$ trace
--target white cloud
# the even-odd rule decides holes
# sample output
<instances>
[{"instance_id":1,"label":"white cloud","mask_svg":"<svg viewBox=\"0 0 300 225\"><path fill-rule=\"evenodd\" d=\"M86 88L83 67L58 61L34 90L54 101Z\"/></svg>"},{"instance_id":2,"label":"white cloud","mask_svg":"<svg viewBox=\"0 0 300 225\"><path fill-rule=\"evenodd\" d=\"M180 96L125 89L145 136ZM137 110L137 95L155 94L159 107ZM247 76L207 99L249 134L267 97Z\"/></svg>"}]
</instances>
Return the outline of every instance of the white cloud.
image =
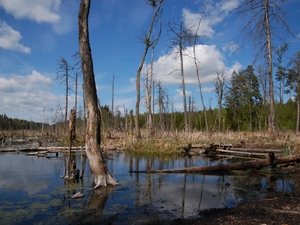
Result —
<instances>
[{"instance_id":1,"label":"white cloud","mask_svg":"<svg viewBox=\"0 0 300 225\"><path fill-rule=\"evenodd\" d=\"M234 42L229 42L231 43L228 43L224 45L223 45L222 49L224 52L229 51L229 55L230 55L238 51L239 47L238 45L233 43Z\"/></svg>"},{"instance_id":2,"label":"white cloud","mask_svg":"<svg viewBox=\"0 0 300 225\"><path fill-rule=\"evenodd\" d=\"M240 62L235 62L233 66L230 68L226 68L225 73L225 77L226 75L227 79L230 79L233 72L236 71L234 72L238 72L243 68L242 64L238 63Z\"/></svg>"},{"instance_id":3,"label":"white cloud","mask_svg":"<svg viewBox=\"0 0 300 225\"><path fill-rule=\"evenodd\" d=\"M200 69L200 78L202 84L214 82L217 70L225 69L225 66L222 54L218 50L215 45L196 45L196 54L199 61ZM170 56L166 55L159 57L158 59L154 64L154 71L155 79L160 81L164 84L181 84L181 74L179 70L180 66L180 62L179 58L172 57L177 53L174 49ZM184 62L185 83L198 85L198 81L196 75L194 62L191 56L192 51L192 47L188 47L183 53L185 55L183 60Z\"/></svg>"},{"instance_id":4,"label":"white cloud","mask_svg":"<svg viewBox=\"0 0 300 225\"><path fill-rule=\"evenodd\" d=\"M199 23L199 22L202 16L203 17L201 21L198 33L201 36L209 37L211 38L215 34L215 30L212 28L221 22L229 13L232 10L238 6L240 0L223 0L223 1L208 5L205 11L205 14L199 13L193 13L188 9L183 9L182 13L185 26L189 28L195 33Z\"/></svg>"},{"instance_id":5,"label":"white cloud","mask_svg":"<svg viewBox=\"0 0 300 225\"><path fill-rule=\"evenodd\" d=\"M190 9L183 9L183 15L185 26L189 28L195 33L198 26L199 20L201 19L202 15L197 13L193 13L188 10ZM208 37L212 37L215 32L212 28L213 24L213 20L208 20L210 19L203 18L200 25L198 32L199 35L202 36Z\"/></svg>"},{"instance_id":6,"label":"white cloud","mask_svg":"<svg viewBox=\"0 0 300 225\"><path fill-rule=\"evenodd\" d=\"M21 34L8 25L3 21L0 20L0 47L4 49L11 50L13 50L23 52L29 54L31 51L31 49L19 43L19 42L22 38Z\"/></svg>"},{"instance_id":7,"label":"white cloud","mask_svg":"<svg viewBox=\"0 0 300 225\"><path fill-rule=\"evenodd\" d=\"M57 96L51 93L52 82L50 78L45 76L41 74L36 71L32 71L32 73L28 75L24 76L16 75L12 75L8 78L0 77L0 96L1 94L0 103L1 107L0 110L0 114L5 114L10 117L31 120L31 119L40 122L42 115L43 107L50 107L52 103L53 108L57 104L63 102L64 96Z\"/></svg>"},{"instance_id":8,"label":"white cloud","mask_svg":"<svg viewBox=\"0 0 300 225\"><path fill-rule=\"evenodd\" d=\"M11 14L17 19L29 19L38 22L43 22L54 23L59 21L60 17L57 13L59 9L61 2L61 0L0 0L0 7L3 7L7 13Z\"/></svg>"},{"instance_id":9,"label":"white cloud","mask_svg":"<svg viewBox=\"0 0 300 225\"><path fill-rule=\"evenodd\" d=\"M239 5L240 1L241 0L223 0L220 4L220 6L221 4L220 9L223 11L227 13L231 11L237 7Z\"/></svg>"},{"instance_id":10,"label":"white cloud","mask_svg":"<svg viewBox=\"0 0 300 225\"><path fill-rule=\"evenodd\" d=\"M210 86L206 87L207 86L201 88L201 89L203 93L205 93L208 92L206 93L210 92L214 92L215 90L215 88Z\"/></svg>"},{"instance_id":11,"label":"white cloud","mask_svg":"<svg viewBox=\"0 0 300 225\"><path fill-rule=\"evenodd\" d=\"M176 89L176 91L175 89L176 93L174 97L172 98L175 100L181 99L180 100L183 98L183 93L182 89ZM187 90L185 91L186 93L186 97L191 96L192 96L192 92Z\"/></svg>"}]
</instances>

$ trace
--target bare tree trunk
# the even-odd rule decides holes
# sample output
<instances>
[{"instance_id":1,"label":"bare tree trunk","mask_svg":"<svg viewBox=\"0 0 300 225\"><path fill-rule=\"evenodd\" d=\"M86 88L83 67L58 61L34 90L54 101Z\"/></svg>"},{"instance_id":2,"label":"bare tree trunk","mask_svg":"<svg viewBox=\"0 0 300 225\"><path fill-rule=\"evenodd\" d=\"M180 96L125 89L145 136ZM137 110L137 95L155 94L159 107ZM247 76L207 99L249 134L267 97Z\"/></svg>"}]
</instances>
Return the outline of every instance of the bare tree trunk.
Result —
<instances>
[{"instance_id":1,"label":"bare tree trunk","mask_svg":"<svg viewBox=\"0 0 300 225\"><path fill-rule=\"evenodd\" d=\"M102 186L106 186L109 184L113 185L117 185L118 183L112 176L108 170L106 165L102 154L100 148L101 136L100 138L101 121L100 112L98 106L98 100L94 75L93 64L89 40L88 22L88 18L90 6L90 0L81 0L80 8L78 17L79 33L79 44L81 59L83 75L84 90L85 94L86 111L87 115L86 126L85 138L86 144L86 151L89 163L89 166L94 179L95 188Z\"/></svg>"},{"instance_id":2,"label":"bare tree trunk","mask_svg":"<svg viewBox=\"0 0 300 225\"><path fill-rule=\"evenodd\" d=\"M199 20L197 28L195 34L193 46L193 58L195 66L196 74L198 82L199 91L202 104L203 111L205 120L206 132L208 132L209 131L207 117L206 108L204 102L203 94L202 92L202 88L199 71L199 62L197 58L196 49L197 42L199 37L199 33L198 35L199 30L203 17L204 16L201 16L200 20ZM202 15L205 15L204 14L205 12L208 4L209 2L209 0L206 3L206 5L204 7Z\"/></svg>"},{"instance_id":3,"label":"bare tree trunk","mask_svg":"<svg viewBox=\"0 0 300 225\"><path fill-rule=\"evenodd\" d=\"M129 125L130 136L133 136L133 120L134 122L133 115L133 110L130 110L130 116L129 120L130 118Z\"/></svg>"},{"instance_id":4,"label":"bare tree trunk","mask_svg":"<svg viewBox=\"0 0 300 225\"><path fill-rule=\"evenodd\" d=\"M259 51L257 52L257 56L260 55L267 60L268 68L269 92L270 97L269 112L269 124L268 124L270 133L277 134L275 123L274 95L273 74L273 66L272 51L274 50L272 45L276 45L277 42L273 40L272 43L271 37L277 38L281 39L281 34L292 34L291 30L282 16L284 14L281 9L282 7L276 3L284 2L286 1L275 0L277 1L269 0L242 0L240 6L236 9L238 13L242 14L246 14L251 13L248 24L243 28L244 33L246 31L247 35L253 38L253 41L257 43L260 47ZM267 55L263 54L267 53Z\"/></svg>"},{"instance_id":5,"label":"bare tree trunk","mask_svg":"<svg viewBox=\"0 0 300 225\"><path fill-rule=\"evenodd\" d=\"M115 128L114 119L114 113L115 115L114 110L114 83L115 77L113 74L112 83L112 122L111 120L112 124L111 125L113 129Z\"/></svg>"},{"instance_id":6,"label":"bare tree trunk","mask_svg":"<svg viewBox=\"0 0 300 225\"><path fill-rule=\"evenodd\" d=\"M75 156L71 154L73 153L71 152L72 148L73 140L75 139L75 135L76 119L76 111L74 107L71 111L70 115L69 124L69 143L68 162L68 173L67 177L64 178L67 179L73 179L78 178L78 175L75 162Z\"/></svg>"},{"instance_id":7,"label":"bare tree trunk","mask_svg":"<svg viewBox=\"0 0 300 225\"><path fill-rule=\"evenodd\" d=\"M76 128L77 124L76 122L77 114L77 110L78 94L78 77L79 73L77 71L75 74L75 121L74 134L74 136L75 134L74 139L76 139Z\"/></svg>"},{"instance_id":8,"label":"bare tree trunk","mask_svg":"<svg viewBox=\"0 0 300 225\"><path fill-rule=\"evenodd\" d=\"M178 70L180 71L181 79L181 85L183 96L183 100L184 120L184 124L185 132L188 132L189 130L187 114L187 109L185 84L185 80L184 76L185 76L184 72L183 55L184 57L185 44L191 40L194 36L192 33L190 28L184 28L184 22L182 21L177 25L178 27L178 31L175 23L173 28L169 22L168 27L173 34L174 36L171 40L174 48L177 48L178 52L175 53L179 55L180 67L180 69L177 69L168 74L170 74Z\"/></svg>"},{"instance_id":9,"label":"bare tree trunk","mask_svg":"<svg viewBox=\"0 0 300 225\"><path fill-rule=\"evenodd\" d=\"M297 89L296 87L297 93L296 92L297 96L297 114L296 129L296 133L299 133L300 129L300 89L299 91L300 87L300 76L299 72L297 74ZM298 64L298 71L299 71L300 71L299 68L300 67Z\"/></svg>"},{"instance_id":10,"label":"bare tree trunk","mask_svg":"<svg viewBox=\"0 0 300 225\"><path fill-rule=\"evenodd\" d=\"M66 132L67 128L67 124L68 108L68 89L69 91L68 81L69 77L68 70L66 70L66 92L65 99L66 97L65 104L65 110L64 125L64 130L65 128L64 132Z\"/></svg>"},{"instance_id":11,"label":"bare tree trunk","mask_svg":"<svg viewBox=\"0 0 300 225\"><path fill-rule=\"evenodd\" d=\"M221 123L222 113L222 105L223 95L225 87L225 84L226 80L224 75L225 73L225 69L216 71L217 79L216 77L215 88L216 92L218 96L218 132L222 131L221 130L221 126L222 122ZM223 127L222 125L222 129L223 131Z\"/></svg>"},{"instance_id":12,"label":"bare tree trunk","mask_svg":"<svg viewBox=\"0 0 300 225\"><path fill-rule=\"evenodd\" d=\"M66 134L67 130L67 126L68 108L68 101L69 83L69 77L70 69L71 69L66 59L62 58L58 60L58 63L59 65L57 69L57 75L56 80L60 82L61 84L65 83L66 94L65 95L65 106L64 123L64 131Z\"/></svg>"},{"instance_id":13,"label":"bare tree trunk","mask_svg":"<svg viewBox=\"0 0 300 225\"><path fill-rule=\"evenodd\" d=\"M275 125L275 119L274 100L274 95L273 78L272 61L273 63L272 57L272 53L271 34L270 30L269 13L269 0L265 0L265 18L266 34L267 38L268 58L268 64L269 84L269 88L270 102L270 106L269 125L269 130L271 133L275 133L276 132Z\"/></svg>"},{"instance_id":14,"label":"bare tree trunk","mask_svg":"<svg viewBox=\"0 0 300 225\"><path fill-rule=\"evenodd\" d=\"M137 94L135 110L136 110L135 121L135 135L137 139L140 139L141 137L140 129L139 124L139 116L140 96L140 81L141 73L145 60L148 51L150 47L153 43L151 40L152 31L157 17L159 12L161 11L161 7L163 3L164 0L155 1L151 1L149 0L148 3L152 6L154 11L147 35L143 41L144 41L145 47L141 60L140 64L137 71L136 78L136 90Z\"/></svg>"},{"instance_id":15,"label":"bare tree trunk","mask_svg":"<svg viewBox=\"0 0 300 225\"><path fill-rule=\"evenodd\" d=\"M162 30L162 23L160 19L159 20L159 25L160 23L159 30L157 37L153 42L151 46L151 59L150 70L150 74L147 74L146 81L145 89L146 95L146 104L148 115L148 122L147 120L148 130L149 136L151 137L153 136L155 132L154 129L154 124L153 119L154 107L152 112L152 108L151 103L153 97L154 100L154 94L153 95L153 96L150 94L154 93L154 84L153 77L154 76L153 71L154 58L155 48L160 38ZM156 17L161 17L162 15L162 13L161 13ZM154 101L153 104L154 106Z\"/></svg>"},{"instance_id":16,"label":"bare tree trunk","mask_svg":"<svg viewBox=\"0 0 300 225\"><path fill-rule=\"evenodd\" d=\"M151 137L154 133L153 115L152 108L152 99L154 96L152 98L153 89L153 83L154 85L153 78L153 72L154 54L154 50L160 36L160 34L158 38L155 43L154 45L153 43L151 50L152 50L151 55L151 60L150 71L150 75L148 72L146 75L146 82L145 87L146 99L147 117L147 125L149 136Z\"/></svg>"},{"instance_id":17,"label":"bare tree trunk","mask_svg":"<svg viewBox=\"0 0 300 225\"><path fill-rule=\"evenodd\" d=\"M249 131L252 132L253 127L252 126L253 122L252 121L252 109L250 101L248 105L249 107L249 112L248 110L249 114Z\"/></svg>"},{"instance_id":18,"label":"bare tree trunk","mask_svg":"<svg viewBox=\"0 0 300 225\"><path fill-rule=\"evenodd\" d=\"M180 35L179 52L180 58L180 62L181 80L182 80L181 84L183 95L183 100L184 118L184 122L185 132L188 132L188 122L187 113L186 96L185 83L184 76L183 59L183 45L182 34L181 34ZM180 32L180 33L182 33L182 28Z\"/></svg>"},{"instance_id":19,"label":"bare tree trunk","mask_svg":"<svg viewBox=\"0 0 300 225\"><path fill-rule=\"evenodd\" d=\"M153 126L152 115L152 105L151 107L152 100L151 102L152 96L151 97L152 91L152 79L153 74L151 71L149 76L149 73L146 74L145 93L146 102L147 114L147 130L150 135L150 131Z\"/></svg>"}]
</instances>

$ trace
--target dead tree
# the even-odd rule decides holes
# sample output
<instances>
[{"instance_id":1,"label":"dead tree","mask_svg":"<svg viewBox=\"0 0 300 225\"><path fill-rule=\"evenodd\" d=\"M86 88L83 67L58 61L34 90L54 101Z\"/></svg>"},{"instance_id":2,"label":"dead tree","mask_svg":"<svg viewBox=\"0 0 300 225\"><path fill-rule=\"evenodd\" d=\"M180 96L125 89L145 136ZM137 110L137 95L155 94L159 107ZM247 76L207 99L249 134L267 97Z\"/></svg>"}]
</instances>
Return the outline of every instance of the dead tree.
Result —
<instances>
[{"instance_id":1,"label":"dead tree","mask_svg":"<svg viewBox=\"0 0 300 225\"><path fill-rule=\"evenodd\" d=\"M216 73L215 90L217 94L218 98L218 132L222 131L221 130L221 126L222 122L221 123L222 111L222 103L224 95L225 85L226 82L225 71L224 69L220 70L217 70ZM222 128L223 130L223 127Z\"/></svg>"},{"instance_id":2,"label":"dead tree","mask_svg":"<svg viewBox=\"0 0 300 225\"><path fill-rule=\"evenodd\" d=\"M282 41L284 36L288 34L292 34L290 29L285 22L283 17L283 13L279 4L280 2L284 2L286 0L243 0L240 5L236 10L237 13L242 14L250 14L250 18L243 31L246 35L252 38L256 45L258 45L259 49L257 52L257 56L260 55L267 60L268 70L269 96L269 131L274 134L276 132L275 125L275 109L273 77L273 55L275 39Z\"/></svg>"},{"instance_id":3,"label":"dead tree","mask_svg":"<svg viewBox=\"0 0 300 225\"><path fill-rule=\"evenodd\" d=\"M153 32L153 37L152 36L153 42L151 46L151 62L149 68L146 73L145 76L145 86L144 84L145 90L146 103L147 113L147 129L150 137L151 136L152 136L154 132L154 120L153 116L154 110L152 110L151 102L153 97L154 100L154 96L150 94L153 93L154 88L154 84L153 75L154 77L153 70L155 48L161 36L162 30L162 21L161 23L162 9L157 17L156 23L159 23L154 25L156 26L154 27L158 27L158 33L156 37L154 37L155 32Z\"/></svg>"},{"instance_id":4,"label":"dead tree","mask_svg":"<svg viewBox=\"0 0 300 225\"><path fill-rule=\"evenodd\" d=\"M105 163L100 147L101 138L100 134L101 128L101 122L100 111L98 107L98 99L96 89L95 79L94 74L93 63L90 46L89 39L88 19L90 7L90 0L81 0L80 8L78 17L79 35L79 45L82 67L84 88L85 98L85 104L87 116L86 121L85 141L86 143L86 152L89 163L89 166L94 179L95 188L102 186L113 185L117 185L118 183L113 177L110 173Z\"/></svg>"},{"instance_id":5,"label":"dead tree","mask_svg":"<svg viewBox=\"0 0 300 225\"><path fill-rule=\"evenodd\" d=\"M193 38L190 40L193 40L193 57L195 68L195 70L198 82L199 91L202 104L203 111L204 115L205 122L206 132L209 132L207 116L206 109L204 102L204 97L203 97L201 81L200 76L200 62L198 59L196 52L196 47L198 43L198 39L200 38L199 31L202 20L208 4L209 2L209 0L208 0L205 5L203 10L202 15L199 20L198 23L195 33L193 34Z\"/></svg>"},{"instance_id":6,"label":"dead tree","mask_svg":"<svg viewBox=\"0 0 300 225\"><path fill-rule=\"evenodd\" d=\"M180 63L180 69L177 69L168 74L169 75L177 71L180 71L181 81L181 85L183 96L183 100L184 120L184 124L185 132L188 132L189 130L187 114L187 105L186 92L185 83L184 62L184 51L186 50L186 46L190 41L193 36L193 35L190 29L184 27L184 22L181 20L179 24L173 24L169 23L168 26L169 30L172 34L171 41L173 48L176 48L177 50L175 58L179 57Z\"/></svg>"},{"instance_id":7,"label":"dead tree","mask_svg":"<svg viewBox=\"0 0 300 225\"><path fill-rule=\"evenodd\" d=\"M68 99L69 87L69 83L71 67L65 58L60 58L58 61L58 67L56 70L56 80L61 84L65 84L65 92L66 90L65 99L65 106L64 123L64 130L66 133L67 125L68 106Z\"/></svg>"},{"instance_id":8,"label":"dead tree","mask_svg":"<svg viewBox=\"0 0 300 225\"><path fill-rule=\"evenodd\" d=\"M77 113L78 106L77 108L78 96L78 79L80 75L81 77L82 73L80 58L80 54L78 50L76 53L72 55L72 57L75 61L76 60L72 68L73 72L73 73L75 76L75 91L74 89L75 95L75 109Z\"/></svg>"},{"instance_id":9,"label":"dead tree","mask_svg":"<svg viewBox=\"0 0 300 225\"><path fill-rule=\"evenodd\" d=\"M79 172L76 167L75 158L74 154L73 156L72 153L72 144L76 137L75 131L76 123L76 110L74 107L71 111L70 115L69 124L69 143L68 162L68 174L65 178L65 179L72 180L76 178L77 180L79 177Z\"/></svg>"},{"instance_id":10,"label":"dead tree","mask_svg":"<svg viewBox=\"0 0 300 225\"><path fill-rule=\"evenodd\" d=\"M129 121L129 134L132 138L133 134L133 120L134 122L133 110L130 110Z\"/></svg>"},{"instance_id":11,"label":"dead tree","mask_svg":"<svg viewBox=\"0 0 300 225\"><path fill-rule=\"evenodd\" d=\"M141 61L137 70L136 79L136 90L137 94L136 103L135 111L136 109L135 122L135 135L137 139L140 139L141 137L139 123L139 117L140 97L140 79L142 70L144 65L145 59L149 49L154 43L151 39L153 31L153 28L158 16L162 9L164 0L158 0L154 1L152 0L148 0L147 3L152 6L153 10L153 14L151 22L149 28L148 33L144 35L143 42L145 46L144 51L142 55Z\"/></svg>"}]
</instances>

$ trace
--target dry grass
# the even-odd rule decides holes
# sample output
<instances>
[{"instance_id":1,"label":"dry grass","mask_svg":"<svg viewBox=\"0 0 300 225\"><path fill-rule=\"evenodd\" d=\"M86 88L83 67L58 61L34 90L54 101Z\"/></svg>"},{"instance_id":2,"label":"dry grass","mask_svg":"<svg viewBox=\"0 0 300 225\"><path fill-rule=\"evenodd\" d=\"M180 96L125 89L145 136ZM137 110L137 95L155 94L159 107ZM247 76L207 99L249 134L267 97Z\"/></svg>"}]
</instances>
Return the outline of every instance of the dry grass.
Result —
<instances>
[{"instance_id":1,"label":"dry grass","mask_svg":"<svg viewBox=\"0 0 300 225\"><path fill-rule=\"evenodd\" d=\"M238 147L243 142L245 143L245 147L252 148L273 148L285 150L295 154L300 153L300 134L290 131L282 132L278 135L272 135L268 132L234 132L230 131L224 132L200 132L200 131L188 133L184 132L156 132L154 137L149 138L147 132L141 129L142 139L138 140L131 136L126 135L126 133L120 132L110 131L108 136L107 131L102 133L102 144L105 146L115 146L119 148L123 148L127 150L146 153L165 153L176 154L182 151L182 147L191 144L210 145L208 144L217 143L231 144L235 147ZM1 136L11 137L15 139L24 137L25 138L43 139L47 138L54 139L59 139L64 140L63 136L59 137L60 136L53 137L53 134L46 135L46 132L30 131L15 131L11 132L1 132ZM83 142L83 135L78 135L79 140Z\"/></svg>"},{"instance_id":2,"label":"dry grass","mask_svg":"<svg viewBox=\"0 0 300 225\"><path fill-rule=\"evenodd\" d=\"M183 146L187 146L189 144L195 144L208 145L214 143L218 143L231 144L235 147L239 147L243 141L245 143L245 147L250 148L270 148L287 150L295 154L300 153L300 134L295 134L295 132L289 132L281 133L278 135L272 135L267 132L212 132L209 133L205 132L194 132L190 133L182 132L156 133L154 138L147 138L147 133L142 131L142 140L137 140L133 137L127 137L120 133L112 133L111 137L115 137L112 143L116 144L118 140L122 142L120 145L127 150L148 153L177 153L181 151ZM110 140L104 139L104 142L111 142Z\"/></svg>"}]
</instances>

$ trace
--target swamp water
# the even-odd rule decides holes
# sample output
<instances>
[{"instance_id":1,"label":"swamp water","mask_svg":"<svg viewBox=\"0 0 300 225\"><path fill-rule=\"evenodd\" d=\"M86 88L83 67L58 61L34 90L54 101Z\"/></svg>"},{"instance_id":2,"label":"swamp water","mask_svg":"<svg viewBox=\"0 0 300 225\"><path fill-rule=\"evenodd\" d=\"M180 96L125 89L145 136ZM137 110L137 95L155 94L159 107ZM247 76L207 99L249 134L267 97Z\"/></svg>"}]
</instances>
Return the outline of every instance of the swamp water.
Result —
<instances>
[{"instance_id":1,"label":"swamp water","mask_svg":"<svg viewBox=\"0 0 300 225\"><path fill-rule=\"evenodd\" d=\"M204 209L233 207L243 200L258 199L265 198L270 187L277 191L292 192L294 183L285 180L273 179L268 170L263 170L258 173L251 174L243 172L238 175L167 174L130 173L129 171L136 170L178 168L195 166L214 165L219 163L198 156L189 157L171 157L137 156L122 152L115 152L106 156L106 163L113 176L119 181L120 185L115 187L103 187L93 191L92 176L86 162L83 180L75 183L65 182L61 177L64 173L67 155L62 153L57 156L49 153L46 157L29 156L22 153L0 153L0 224L125 224L151 224L163 221L169 221L179 218L184 219L199 215ZM81 190L85 197L78 199L72 199L71 196ZM80 153L76 153L77 157L77 167L81 170L81 162Z\"/></svg>"}]
</instances>

